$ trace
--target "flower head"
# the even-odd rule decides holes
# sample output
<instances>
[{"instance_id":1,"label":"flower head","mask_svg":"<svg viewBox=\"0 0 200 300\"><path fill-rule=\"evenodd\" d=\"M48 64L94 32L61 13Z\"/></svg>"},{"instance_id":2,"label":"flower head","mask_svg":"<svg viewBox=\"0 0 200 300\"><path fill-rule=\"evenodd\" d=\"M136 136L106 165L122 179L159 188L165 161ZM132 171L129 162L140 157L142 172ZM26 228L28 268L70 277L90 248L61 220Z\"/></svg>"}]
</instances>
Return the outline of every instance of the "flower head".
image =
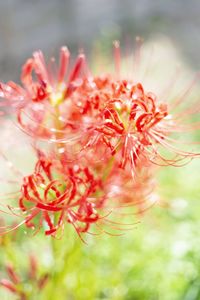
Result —
<instances>
[{"instance_id":1,"label":"flower head","mask_svg":"<svg viewBox=\"0 0 200 300\"><path fill-rule=\"evenodd\" d=\"M35 229L40 229L44 223L47 228L44 233L47 235L52 235L60 229L64 230L65 223L71 223L78 233L81 232L87 231L91 223L98 221L99 217L97 210L100 206L101 198L100 200L94 196L96 191L101 185L101 181L95 178L88 167L82 168L77 165L73 167L69 167L61 171L58 167L51 162L46 157L41 157L37 162L34 173L28 176L24 177L23 184L21 190L21 196L19 200L19 207L25 214L25 222L28 227L32 227Z\"/></svg>"},{"instance_id":2,"label":"flower head","mask_svg":"<svg viewBox=\"0 0 200 300\"><path fill-rule=\"evenodd\" d=\"M81 139L76 142L79 146L80 154L87 156L92 149L97 161L103 159L106 163L112 156L118 165L122 169L131 167L133 177L137 176L137 165L142 163L144 167L149 168L149 163L161 165L179 165L185 159L199 156L199 154L189 151L182 150L175 145L177 141L173 139L173 135L192 128L192 126L181 126L177 114L170 112L170 106L165 102L161 102L154 93L145 91L141 83L136 84L127 80L116 80L110 76L103 79L95 76L92 81L86 81L87 88L80 86L72 97L79 108L79 115L77 119L82 126L83 134ZM166 149L170 154L175 153L174 157L162 156L162 149ZM77 104L76 99L80 99Z\"/></svg>"},{"instance_id":3,"label":"flower head","mask_svg":"<svg viewBox=\"0 0 200 300\"><path fill-rule=\"evenodd\" d=\"M57 107L69 97L77 88L82 83L82 79L87 75L87 69L84 54L79 54L74 65L69 72L69 62L70 54L67 47L62 47L60 51L60 63L57 71L54 70L54 58L48 66L41 51L34 52L32 58L29 58L22 68L21 78L22 86L19 85L11 81L6 84L0 82L0 97L4 99L3 105L8 108L14 108L17 116L18 124L25 132L34 137L47 138L55 138L54 123L56 117Z\"/></svg>"}]
</instances>

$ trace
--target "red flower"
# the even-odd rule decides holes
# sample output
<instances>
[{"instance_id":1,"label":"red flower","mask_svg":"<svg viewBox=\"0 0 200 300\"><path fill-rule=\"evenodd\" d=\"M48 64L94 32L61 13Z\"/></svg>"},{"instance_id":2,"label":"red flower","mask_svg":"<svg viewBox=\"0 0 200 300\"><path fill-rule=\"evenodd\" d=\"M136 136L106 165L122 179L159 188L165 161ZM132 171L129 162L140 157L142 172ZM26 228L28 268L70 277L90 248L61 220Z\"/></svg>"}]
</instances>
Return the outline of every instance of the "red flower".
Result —
<instances>
[{"instance_id":1,"label":"red flower","mask_svg":"<svg viewBox=\"0 0 200 300\"><path fill-rule=\"evenodd\" d=\"M177 115L170 112L167 104L160 102L152 92L145 92L141 83L135 84L130 81L124 80L116 80L109 75L105 78L94 78L92 82L87 81L87 88L83 85L78 88L73 99L81 99L77 96L80 92L82 102L77 104L80 108L80 114L79 119L85 131L81 142L83 146L79 149L85 149L84 153L95 147L95 153L103 153L102 157L96 155L96 159L109 159L109 155L108 150L118 163L120 168L124 169L128 163L131 167L133 177L137 176L136 172L137 164L141 162L149 168L149 162L161 165L180 165L181 161L186 158L191 158L199 156L199 153L182 150L175 146L176 140L171 137L176 133L187 130L189 126L181 125ZM163 157L161 148L167 149L169 154L174 152L176 156L171 158ZM179 117L187 113L183 112ZM194 125L194 129L198 128Z\"/></svg>"},{"instance_id":2,"label":"red flower","mask_svg":"<svg viewBox=\"0 0 200 300\"><path fill-rule=\"evenodd\" d=\"M82 82L82 78L86 77L87 71L84 53L80 54L77 59L74 66L66 77L66 74L69 68L68 67L70 54L67 47L62 47L60 51L60 64L58 70L54 73L54 59L51 60L51 64L47 66L43 55L41 51L34 52L32 58L28 59L22 69L21 80L23 85L22 87L13 82L9 82L6 84L0 82L0 97L6 100L1 104L9 108L15 108L19 125L25 132L34 137L51 138L55 138L55 130L53 130L55 124L56 108L72 94ZM47 119L51 121L46 123Z\"/></svg>"},{"instance_id":3,"label":"red flower","mask_svg":"<svg viewBox=\"0 0 200 300\"><path fill-rule=\"evenodd\" d=\"M39 291L44 288L48 280L48 274L45 274L39 277L37 273L38 271L36 258L30 254L29 259L29 270L27 274L25 274L25 280L20 277L15 270L12 264L7 264L6 267L6 271L9 277L9 279L4 278L0 280L0 285L8 290L18 296L20 300L25 300L29 298L27 295L26 289L27 281L30 281L31 286L32 285L36 283L36 285L33 285L37 287ZM24 288L22 289L23 284Z\"/></svg>"},{"instance_id":4,"label":"red flower","mask_svg":"<svg viewBox=\"0 0 200 300\"><path fill-rule=\"evenodd\" d=\"M120 78L120 53L119 44L115 43L116 50L115 54L117 74L92 77L87 70L84 55L79 55L74 67L66 79L69 59L69 53L66 47L61 48L59 69L53 74L53 65L47 67L41 51L34 53L32 58L27 61L22 70L22 78L23 88L11 82L0 86L0 94L8 105L16 109L18 123L25 132L33 137L34 145L38 160L33 173L24 177L18 207L22 214L23 220L21 224L34 228L36 232L44 227L46 235L56 235L63 232L64 228L67 223L72 225L79 235L83 232L88 232L93 223L102 233L105 229L101 227L112 223L112 228L119 223L105 218L113 211L127 207L133 207L135 215L143 212L152 205L151 190L153 179L153 164L179 166L185 158L192 158L200 155L195 153L181 149L174 144L178 142L172 137L176 133L184 132L189 127L182 124L182 120L185 115L199 112L199 106L177 113L182 98L178 99L173 111L169 103L162 102L154 93L146 91L142 84ZM43 139L54 145L42 150L37 139ZM163 150L168 152L165 157L162 153ZM192 127L198 129L199 123ZM20 224L10 229L17 228Z\"/></svg>"},{"instance_id":5,"label":"red flower","mask_svg":"<svg viewBox=\"0 0 200 300\"><path fill-rule=\"evenodd\" d=\"M46 228L45 233L47 235L53 235L60 229L63 231L65 223L71 223L78 233L87 231L92 223L97 222L99 218L99 215L97 211L100 202L94 195L96 191L101 185L101 181L96 179L87 167L82 168L77 165L66 168L63 172L45 157L41 157L37 163L33 174L25 177L21 190L21 196L19 200L19 207L25 214L25 222L27 226L39 230L44 224ZM60 165L58 161L56 165Z\"/></svg>"}]
</instances>

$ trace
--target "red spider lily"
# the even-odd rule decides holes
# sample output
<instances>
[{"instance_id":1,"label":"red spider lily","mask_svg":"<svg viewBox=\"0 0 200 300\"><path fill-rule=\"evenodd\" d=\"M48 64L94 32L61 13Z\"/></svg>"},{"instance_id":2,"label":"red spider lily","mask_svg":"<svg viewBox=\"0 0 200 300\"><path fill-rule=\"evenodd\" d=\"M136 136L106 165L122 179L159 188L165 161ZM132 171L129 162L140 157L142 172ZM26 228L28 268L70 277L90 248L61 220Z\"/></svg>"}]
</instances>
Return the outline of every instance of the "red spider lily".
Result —
<instances>
[{"instance_id":1,"label":"red spider lily","mask_svg":"<svg viewBox=\"0 0 200 300\"><path fill-rule=\"evenodd\" d=\"M26 133L37 138L42 138L58 145L59 152L72 154L71 160L77 159L76 153L82 156L87 156L87 152L91 151L96 153L95 158L99 161L103 156L107 162L110 156L114 156L121 168L126 168L127 164L131 165L132 174L135 178L137 165L140 160L144 163L150 161L156 164L177 165L185 158L192 158L199 155L191 152L180 150L174 145L176 141L170 136L180 131L181 125L176 115L172 115L166 103L162 103L152 92L145 92L141 83L136 84L129 80L116 79L115 75L92 77L86 70L85 59L81 53L65 84L65 76L69 59L69 53L66 47L61 48L59 69L54 77L50 68L46 66L44 58L40 51L33 54L33 58L29 59L23 68L22 73L23 90L26 96L22 95L22 88L10 83L6 86L1 83L1 93L9 102L11 106L16 104L18 122ZM166 158L160 153L160 148L166 148L170 153L175 152L175 158ZM120 56L119 44L115 43L116 51L116 67L119 74ZM37 81L33 80L32 74L33 70L36 75Z\"/></svg>"},{"instance_id":2,"label":"red spider lily","mask_svg":"<svg viewBox=\"0 0 200 300\"><path fill-rule=\"evenodd\" d=\"M169 111L167 104L160 102L154 94L150 92L145 92L141 83L135 84L126 80L114 80L110 75L103 80L100 78L94 78L90 89L86 89L82 86L77 90L76 95L79 91L83 95L81 105L82 121L86 134L82 142L87 150L92 147L96 149L105 149L109 150L111 155L119 162L119 167L124 169L128 162L131 166L132 173L135 178L137 164L141 161L146 165L150 161L156 164L165 165L179 165L184 158L191 158L199 156L199 154L182 150L173 145L178 141L172 139L173 134L180 132L181 128L180 122L176 115L173 116ZM167 158L162 156L159 147L165 148L170 152L175 152L175 158ZM186 126L182 131L186 130Z\"/></svg>"},{"instance_id":3,"label":"red spider lily","mask_svg":"<svg viewBox=\"0 0 200 300\"><path fill-rule=\"evenodd\" d=\"M38 160L33 174L25 177L21 190L21 196L19 200L19 207L25 214L25 224L29 227L40 229L44 223L47 228L44 233L47 235L54 235L61 227L62 231L66 222L72 224L78 233L87 231L91 224L98 221L99 215L96 209L100 207L98 201L94 196L96 190L101 187L101 181L94 178L94 176L87 167L83 168L76 165L72 168L70 167L64 170L64 173L59 172L52 163L43 157Z\"/></svg>"},{"instance_id":4,"label":"red spider lily","mask_svg":"<svg viewBox=\"0 0 200 300\"><path fill-rule=\"evenodd\" d=\"M74 90L80 85L81 80L86 74L85 56L82 54L79 55L76 61L74 66L68 75L68 79L66 79L66 74L67 72L70 54L67 47L62 47L60 51L60 65L55 75L53 73L51 65L47 66L42 52L38 51L33 53L33 57L27 60L22 69L21 79L23 87L18 85L13 82L8 82L7 84L1 83L1 97L7 100L11 106L18 108L23 108L31 102L41 102L45 100L49 101L53 106L58 104L71 95ZM35 73L36 79L34 81L33 75L33 71Z\"/></svg>"},{"instance_id":5,"label":"red spider lily","mask_svg":"<svg viewBox=\"0 0 200 300\"><path fill-rule=\"evenodd\" d=\"M143 166L138 164L137 169L138 179L133 181L129 170L120 171L118 165L113 160L105 169L105 164L94 162L88 167L89 160L85 159L78 162L68 162L64 154L59 157L55 153L51 153L48 158L42 151L37 150L38 159L33 174L24 177L20 192L15 194L8 194L9 198L13 196L19 199L17 207L8 206L9 214L14 215L23 219L20 223L16 223L10 226L5 225L1 227L1 235L14 230L24 224L29 228L34 229L35 234L44 228L46 235L57 236L62 235L66 224L71 224L82 239L82 233L89 232L91 225L93 234L109 233L107 228L115 230L123 230L124 224L121 217L128 214L134 216L143 212L153 204L149 197L153 189L152 185L151 168L148 168L149 172L143 172ZM115 217L115 226L109 217L112 213ZM125 213L128 207L129 212ZM116 221L118 216L119 222Z\"/></svg>"},{"instance_id":6,"label":"red spider lily","mask_svg":"<svg viewBox=\"0 0 200 300\"><path fill-rule=\"evenodd\" d=\"M108 214L113 210L126 206L134 208L136 213L141 213L152 205L151 195L152 189L152 164L180 166L183 159L196 157L200 155L183 150L175 146L176 141L172 135L186 130L186 126L180 123L187 112L175 113L176 109L181 103L182 97L176 101L175 109L171 112L169 105L159 99L154 93L146 91L142 84L120 78L120 54L119 44L115 43L117 48L115 53L117 74L93 77L87 70L84 55L79 55L72 71L66 76L69 59L69 53L66 47L61 48L60 65L55 75L52 71L52 66L47 67L43 56L40 51L33 54L33 58L29 59L22 69L22 78L23 88L13 83L0 84L0 94L8 105L16 109L18 124L27 134L33 137L34 144L38 159L33 173L28 176L24 176L18 208L22 213L23 220L17 227L25 223L27 227L32 227L37 232L44 226L46 235L56 236L59 232L63 232L66 223L71 224L79 234L89 231L92 223L102 230L102 224L109 223L114 227L114 222L107 219L104 211L108 210ZM38 139L43 139L53 144L49 152L49 147L42 150L37 143ZM199 105L187 111L191 114L199 112ZM176 156L171 158L162 154L163 149ZM195 124L193 129L198 129L200 124Z\"/></svg>"},{"instance_id":7,"label":"red spider lily","mask_svg":"<svg viewBox=\"0 0 200 300\"><path fill-rule=\"evenodd\" d=\"M34 52L32 58L28 59L22 69L21 80L23 85L22 87L13 82L9 82L6 84L0 82L0 97L5 99L1 104L9 108L15 108L17 116L18 123L22 129L30 135L36 137L51 138L55 137L54 122L57 112L56 108L61 103L70 97L70 96L82 82L82 80L87 74L85 58L84 54L80 54L68 75L67 75L70 54L67 47L62 47L60 51L60 64L58 70L53 71L53 66L54 60L52 59L51 64L47 66L43 55L41 51ZM48 118L48 125L45 123Z\"/></svg>"},{"instance_id":8,"label":"red spider lily","mask_svg":"<svg viewBox=\"0 0 200 300\"><path fill-rule=\"evenodd\" d=\"M37 287L40 292L45 286L48 280L48 274L44 274L44 275L38 277L37 271L38 273L38 271L36 258L32 255L30 255L29 258L30 264L28 273L24 276L25 278L23 279L18 275L14 268L12 264L7 264L6 267L6 271L9 277L9 279L5 279L5 278L0 280L0 285L16 295L21 300L25 300L29 298L28 293L26 291L26 286L29 281L32 286L34 283L34 288Z\"/></svg>"}]
</instances>

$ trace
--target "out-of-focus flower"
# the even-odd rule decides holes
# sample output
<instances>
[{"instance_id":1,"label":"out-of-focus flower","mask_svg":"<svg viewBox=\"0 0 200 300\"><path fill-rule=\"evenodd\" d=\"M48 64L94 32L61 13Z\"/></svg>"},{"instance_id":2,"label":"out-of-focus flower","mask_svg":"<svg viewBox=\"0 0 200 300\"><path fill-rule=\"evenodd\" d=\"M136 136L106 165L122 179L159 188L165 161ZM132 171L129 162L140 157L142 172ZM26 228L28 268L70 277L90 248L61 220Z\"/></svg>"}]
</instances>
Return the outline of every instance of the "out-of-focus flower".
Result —
<instances>
[{"instance_id":1,"label":"out-of-focus flower","mask_svg":"<svg viewBox=\"0 0 200 300\"><path fill-rule=\"evenodd\" d=\"M43 55L41 51L34 52L32 58L28 59L22 69L21 80L23 85L21 86L11 81L5 84L0 81L0 97L5 100L0 104L8 108L14 108L17 115L18 123L23 130L31 136L43 138L54 138L54 121L56 122L56 107L70 96L82 82L82 79L87 75L87 70L84 53L79 55L74 65L68 73L67 75L70 54L67 47L62 47L60 51L60 64L57 70L54 64L54 58L47 66ZM50 113L51 119L49 116Z\"/></svg>"},{"instance_id":2,"label":"out-of-focus flower","mask_svg":"<svg viewBox=\"0 0 200 300\"><path fill-rule=\"evenodd\" d=\"M0 280L0 285L16 295L20 300L24 300L29 299L30 289L30 288L26 291L27 287L31 286L34 290L37 288L39 293L45 286L47 282L49 277L47 273L43 275L39 276L38 275L37 261L35 256L31 255L29 257L29 270L23 277L19 276L12 264L6 264L6 271L8 275L9 279L4 278Z\"/></svg>"},{"instance_id":3,"label":"out-of-focus flower","mask_svg":"<svg viewBox=\"0 0 200 300\"><path fill-rule=\"evenodd\" d=\"M52 59L51 64L47 66L42 52L38 51L33 53L33 57L27 60L22 69L21 79L23 87L20 86L11 81L6 84L2 83L0 84L1 97L7 100L11 107L14 107L19 109L26 107L29 103L33 102L42 102L45 100L49 101L53 106L58 104L71 95L72 92L81 84L81 80L82 76L84 77L86 70L85 62L85 58L84 54L80 54L77 59L74 66L66 79L66 75L68 68L70 54L67 47L62 47L60 51L60 64L58 70L53 70L54 64L54 59Z\"/></svg>"}]
</instances>

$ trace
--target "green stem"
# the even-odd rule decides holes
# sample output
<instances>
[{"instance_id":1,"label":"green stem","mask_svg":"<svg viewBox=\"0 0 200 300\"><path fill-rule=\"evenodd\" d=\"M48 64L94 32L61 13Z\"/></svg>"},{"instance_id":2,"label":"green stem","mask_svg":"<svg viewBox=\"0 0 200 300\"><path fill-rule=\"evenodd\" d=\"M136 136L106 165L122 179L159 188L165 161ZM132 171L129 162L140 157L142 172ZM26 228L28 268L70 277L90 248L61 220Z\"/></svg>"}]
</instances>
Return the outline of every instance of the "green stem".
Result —
<instances>
[{"instance_id":1,"label":"green stem","mask_svg":"<svg viewBox=\"0 0 200 300\"><path fill-rule=\"evenodd\" d=\"M63 300L69 299L67 297L68 295L70 299L70 291L66 282L66 278L67 274L70 274L71 267L70 266L70 259L72 256L77 254L77 251L80 251L80 247L81 241L79 241L77 236L72 232L68 232L66 239L63 236L62 240L58 240L54 238L51 239L51 247L53 259L53 264L51 270L51 275L47 296L45 299L52 300L58 299ZM78 243L75 241L78 240Z\"/></svg>"}]
</instances>

